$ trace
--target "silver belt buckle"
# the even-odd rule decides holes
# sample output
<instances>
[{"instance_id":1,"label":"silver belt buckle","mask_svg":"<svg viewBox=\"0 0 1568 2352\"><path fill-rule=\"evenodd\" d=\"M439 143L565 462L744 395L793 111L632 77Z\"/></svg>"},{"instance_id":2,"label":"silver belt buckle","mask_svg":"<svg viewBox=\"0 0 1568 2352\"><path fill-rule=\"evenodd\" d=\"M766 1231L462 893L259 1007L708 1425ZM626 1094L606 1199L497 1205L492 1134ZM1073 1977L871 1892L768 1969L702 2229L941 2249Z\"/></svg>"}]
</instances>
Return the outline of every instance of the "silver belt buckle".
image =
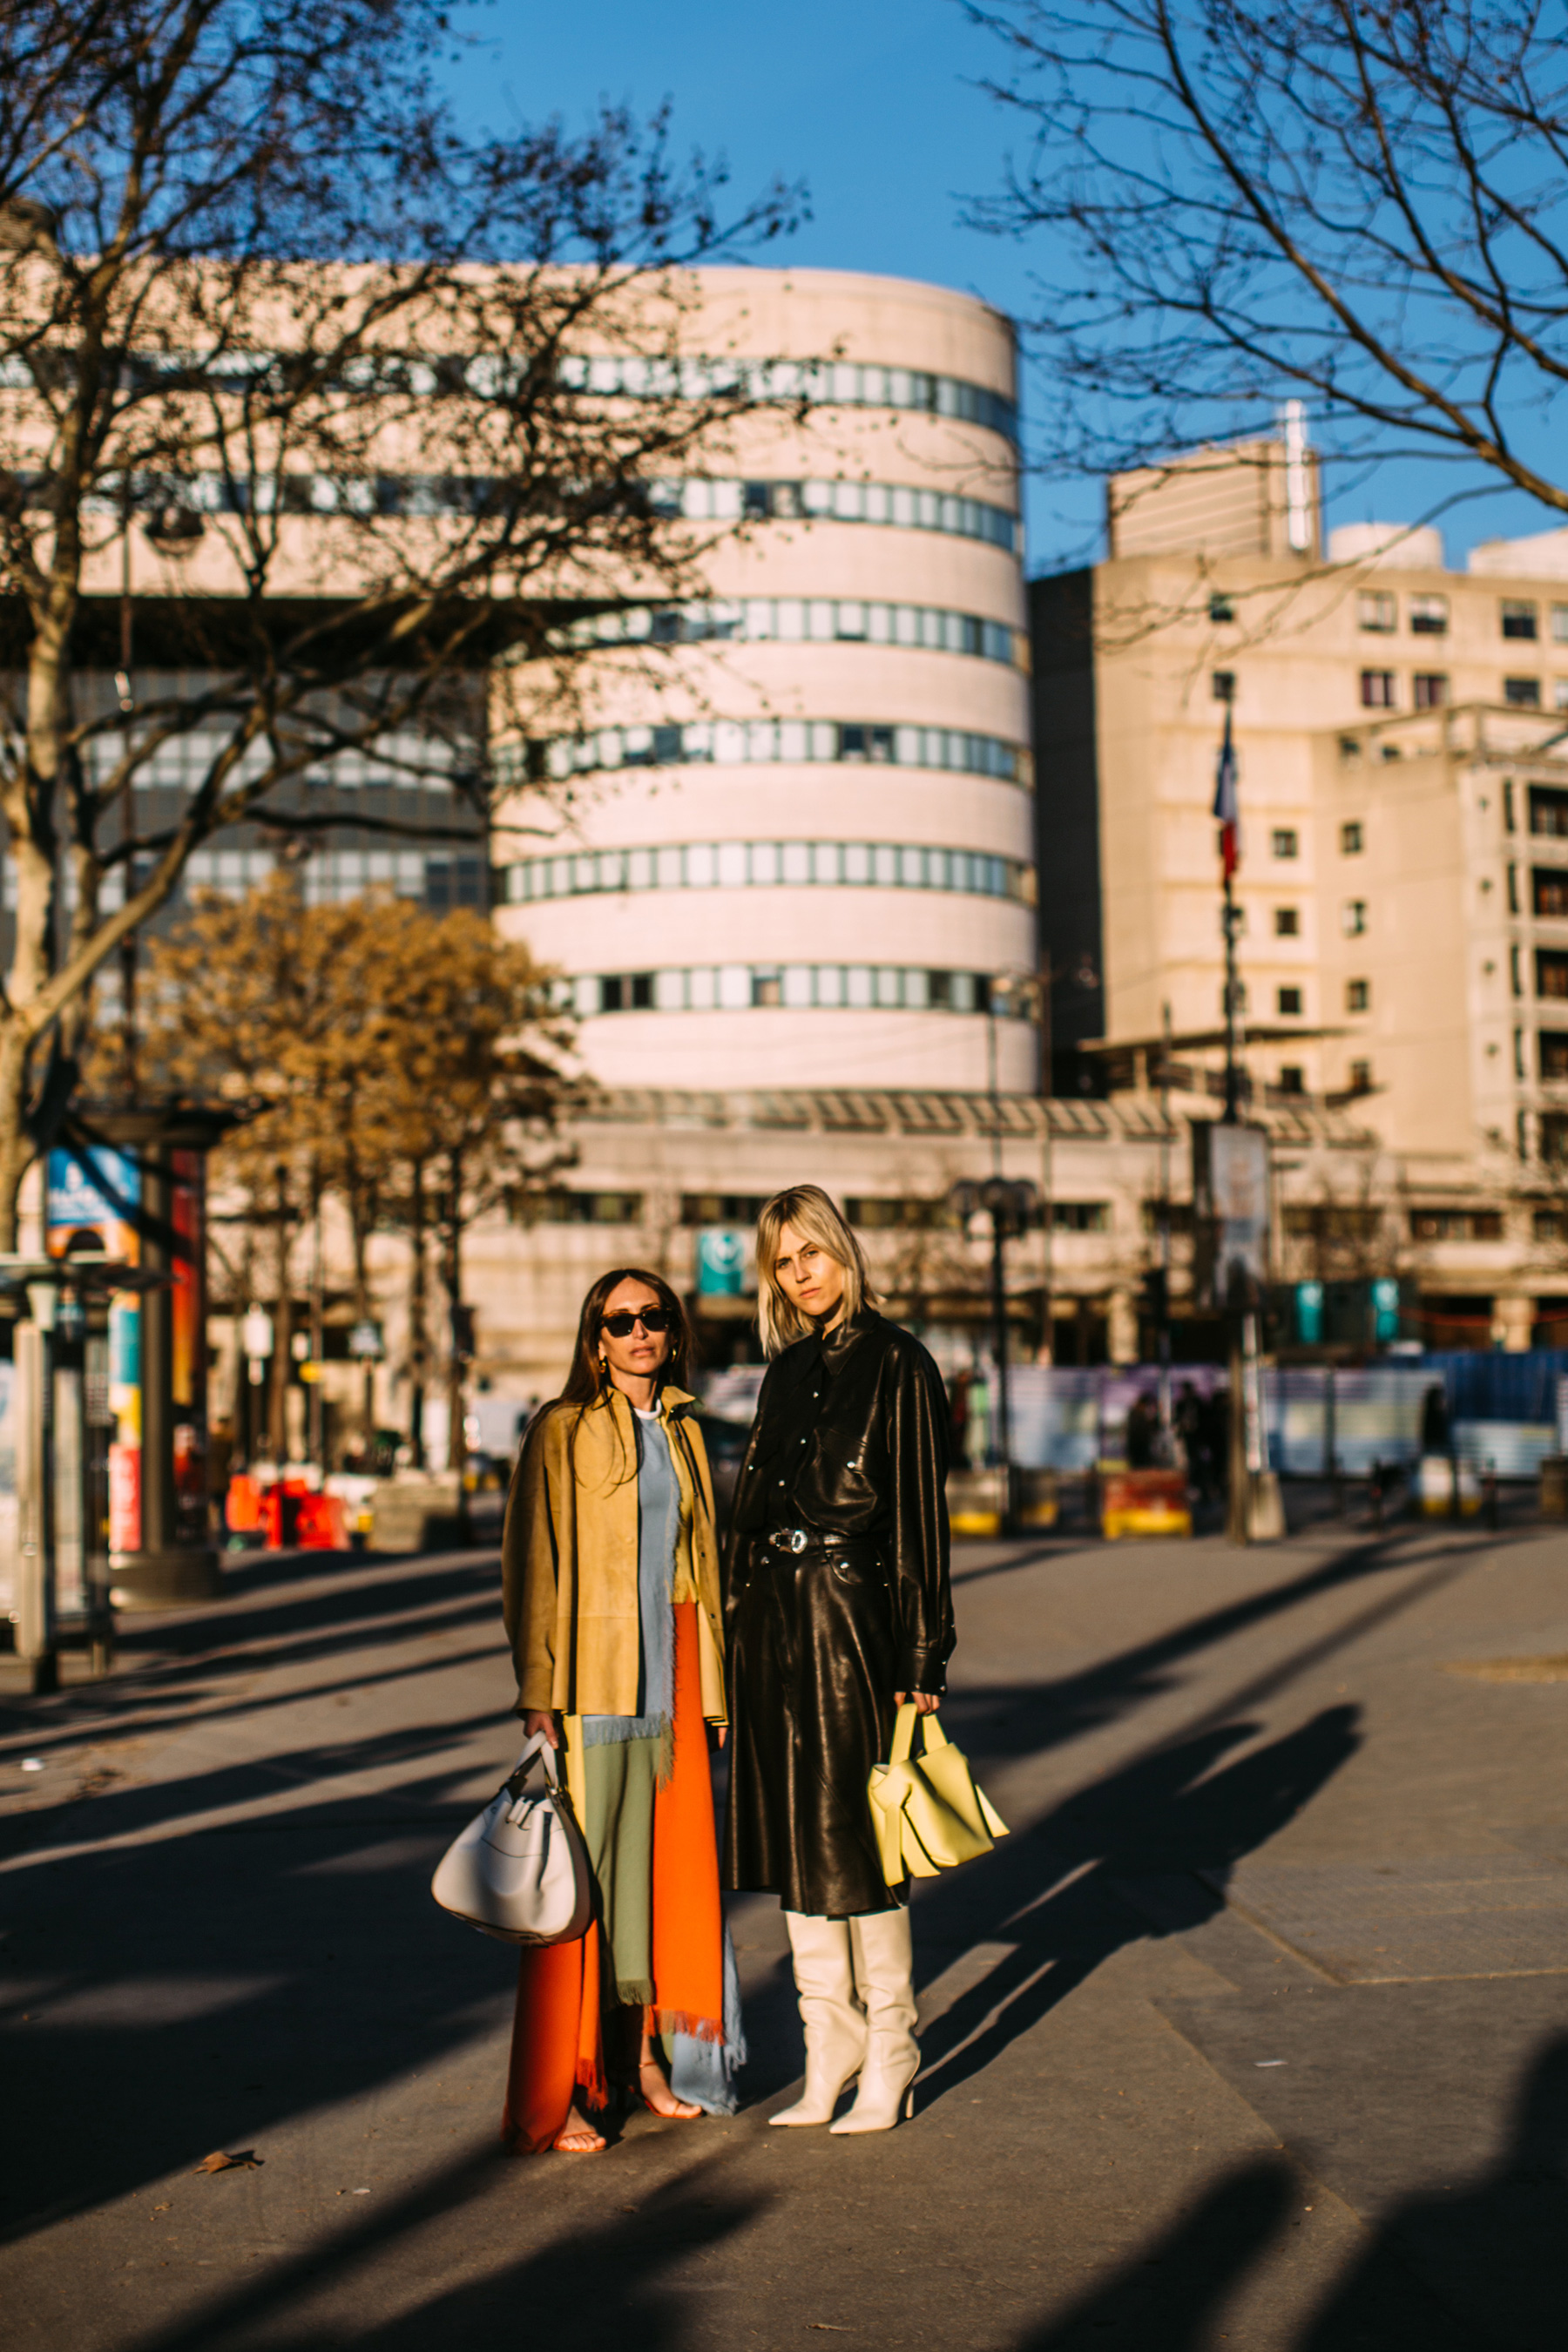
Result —
<instances>
[{"instance_id":1,"label":"silver belt buckle","mask_svg":"<svg viewBox=\"0 0 1568 2352\"><path fill-rule=\"evenodd\" d=\"M797 1528L777 1532L771 1539L774 1547L795 1555L802 1554L807 1549L810 1538L805 1530Z\"/></svg>"}]
</instances>

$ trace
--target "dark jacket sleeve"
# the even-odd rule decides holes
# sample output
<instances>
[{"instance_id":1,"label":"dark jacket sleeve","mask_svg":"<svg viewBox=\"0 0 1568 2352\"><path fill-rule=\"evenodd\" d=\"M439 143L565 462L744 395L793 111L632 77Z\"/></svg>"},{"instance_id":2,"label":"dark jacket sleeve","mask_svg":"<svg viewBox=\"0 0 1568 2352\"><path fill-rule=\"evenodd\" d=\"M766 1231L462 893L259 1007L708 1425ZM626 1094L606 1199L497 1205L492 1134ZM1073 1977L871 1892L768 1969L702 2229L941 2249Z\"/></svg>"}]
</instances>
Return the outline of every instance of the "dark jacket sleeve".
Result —
<instances>
[{"instance_id":1,"label":"dark jacket sleeve","mask_svg":"<svg viewBox=\"0 0 1568 2352\"><path fill-rule=\"evenodd\" d=\"M770 1364L760 1385L756 1412L738 1476L721 1562L721 1589L725 1621L728 1625L736 1595L736 1575L742 1554L760 1518L757 1495L759 1457L764 1441L764 1422L769 1409L775 1366Z\"/></svg>"},{"instance_id":2,"label":"dark jacket sleeve","mask_svg":"<svg viewBox=\"0 0 1568 2352\"><path fill-rule=\"evenodd\" d=\"M899 1628L898 1688L942 1695L945 1688L945 1668L955 1643L949 1570L950 1542L945 1488L949 1451L950 1411L939 1371L924 1349L911 1343L891 1352L886 1365L888 1432L892 1483L893 1528L890 1562Z\"/></svg>"}]
</instances>

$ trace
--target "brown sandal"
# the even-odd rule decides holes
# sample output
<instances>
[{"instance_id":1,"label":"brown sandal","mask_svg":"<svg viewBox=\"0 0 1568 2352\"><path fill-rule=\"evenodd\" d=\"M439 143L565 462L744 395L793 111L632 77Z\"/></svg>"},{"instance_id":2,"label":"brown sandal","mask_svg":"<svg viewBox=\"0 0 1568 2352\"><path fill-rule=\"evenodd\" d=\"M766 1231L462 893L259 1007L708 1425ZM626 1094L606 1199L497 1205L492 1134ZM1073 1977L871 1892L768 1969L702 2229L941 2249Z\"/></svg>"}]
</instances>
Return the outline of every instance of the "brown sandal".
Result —
<instances>
[{"instance_id":1,"label":"brown sandal","mask_svg":"<svg viewBox=\"0 0 1568 2352\"><path fill-rule=\"evenodd\" d=\"M678 2099L657 2059L651 2057L639 2063L636 2094L650 2112L666 2119L698 2119L703 2112L701 2108ZM656 2102L659 2093L669 2104L661 2105ZM650 2095L649 2077L655 2086L654 2095Z\"/></svg>"}]
</instances>

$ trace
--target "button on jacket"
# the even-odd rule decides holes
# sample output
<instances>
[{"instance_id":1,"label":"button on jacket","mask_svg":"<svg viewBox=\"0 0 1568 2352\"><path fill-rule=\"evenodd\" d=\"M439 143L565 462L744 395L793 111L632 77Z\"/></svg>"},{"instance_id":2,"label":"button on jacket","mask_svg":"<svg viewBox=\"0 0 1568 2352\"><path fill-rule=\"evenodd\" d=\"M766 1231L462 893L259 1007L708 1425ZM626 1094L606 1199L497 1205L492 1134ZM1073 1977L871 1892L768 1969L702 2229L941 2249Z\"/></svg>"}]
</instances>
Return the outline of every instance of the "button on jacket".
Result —
<instances>
[{"instance_id":1,"label":"button on jacket","mask_svg":"<svg viewBox=\"0 0 1568 2352\"><path fill-rule=\"evenodd\" d=\"M834 1333L800 1341L779 1356L765 1379L739 1486L726 1583L732 1725L731 1790L725 1827L724 1880L732 1889L778 1892L787 1910L838 1917L883 1912L903 1900L883 1877L867 1787L873 1765L889 1752L897 1689L941 1692L953 1641L945 1505L948 1410L940 1375L927 1352L907 1333L868 1309ZM782 1549L766 1539L783 1529L822 1539Z\"/></svg>"},{"instance_id":2,"label":"button on jacket","mask_svg":"<svg viewBox=\"0 0 1568 2352\"><path fill-rule=\"evenodd\" d=\"M951 1416L941 1375L929 1353L910 1334L868 1308L834 1331L799 1340L775 1359L763 1382L755 1424L738 1482L730 1550L730 1603L732 1607L742 1538L784 1527L876 1538L893 1600L898 1688L941 1694L955 1639L949 1581L949 1533L945 1502Z\"/></svg>"}]
</instances>

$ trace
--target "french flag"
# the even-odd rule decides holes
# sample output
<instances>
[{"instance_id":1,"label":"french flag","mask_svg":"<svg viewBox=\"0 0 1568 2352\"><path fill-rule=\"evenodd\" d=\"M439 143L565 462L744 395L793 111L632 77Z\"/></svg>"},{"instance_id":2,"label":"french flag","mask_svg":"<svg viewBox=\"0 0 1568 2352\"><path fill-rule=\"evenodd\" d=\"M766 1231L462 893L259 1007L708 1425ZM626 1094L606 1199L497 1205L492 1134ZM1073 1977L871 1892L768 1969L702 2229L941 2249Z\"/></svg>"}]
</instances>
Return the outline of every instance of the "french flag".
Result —
<instances>
[{"instance_id":1,"label":"french flag","mask_svg":"<svg viewBox=\"0 0 1568 2352\"><path fill-rule=\"evenodd\" d=\"M1227 881L1236 874L1239 862L1239 815L1237 792L1237 762L1233 740L1231 706L1226 705L1224 737L1217 761L1213 813L1220 826L1220 849L1224 877Z\"/></svg>"}]
</instances>

